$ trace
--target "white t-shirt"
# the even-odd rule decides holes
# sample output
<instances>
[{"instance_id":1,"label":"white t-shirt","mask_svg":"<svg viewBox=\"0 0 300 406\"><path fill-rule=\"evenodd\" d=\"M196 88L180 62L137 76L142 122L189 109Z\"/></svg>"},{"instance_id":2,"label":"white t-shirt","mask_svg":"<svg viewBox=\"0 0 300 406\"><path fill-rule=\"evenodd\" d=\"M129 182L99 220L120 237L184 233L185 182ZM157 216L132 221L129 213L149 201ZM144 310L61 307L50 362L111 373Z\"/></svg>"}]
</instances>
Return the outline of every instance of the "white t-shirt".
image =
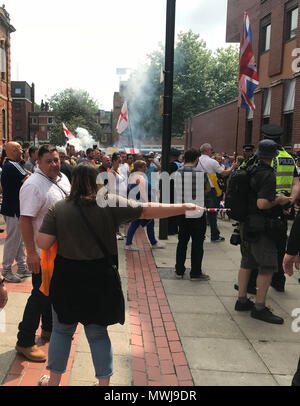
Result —
<instances>
[{"instance_id":1,"label":"white t-shirt","mask_svg":"<svg viewBox=\"0 0 300 406\"><path fill-rule=\"evenodd\" d=\"M200 156L199 161L197 167L198 170L206 172L208 174L212 174L216 175L217 174L221 174L224 170L224 168L215 160L204 154ZM210 186L214 187L210 179L209 178Z\"/></svg>"},{"instance_id":2,"label":"white t-shirt","mask_svg":"<svg viewBox=\"0 0 300 406\"><path fill-rule=\"evenodd\" d=\"M64 174L60 174L57 180L57 185L49 180L38 167L34 173L24 183L20 190L20 215L23 216L33 217L33 223L34 239L37 253L40 255L40 250L37 246L36 242L37 234L40 228L44 218L50 207L58 201L65 199L66 195L63 190L69 195L71 188L69 180Z\"/></svg>"},{"instance_id":3,"label":"white t-shirt","mask_svg":"<svg viewBox=\"0 0 300 406\"><path fill-rule=\"evenodd\" d=\"M125 178L127 180L128 180L130 171L129 169L129 165L126 163L119 165L119 169L121 173Z\"/></svg>"}]
</instances>

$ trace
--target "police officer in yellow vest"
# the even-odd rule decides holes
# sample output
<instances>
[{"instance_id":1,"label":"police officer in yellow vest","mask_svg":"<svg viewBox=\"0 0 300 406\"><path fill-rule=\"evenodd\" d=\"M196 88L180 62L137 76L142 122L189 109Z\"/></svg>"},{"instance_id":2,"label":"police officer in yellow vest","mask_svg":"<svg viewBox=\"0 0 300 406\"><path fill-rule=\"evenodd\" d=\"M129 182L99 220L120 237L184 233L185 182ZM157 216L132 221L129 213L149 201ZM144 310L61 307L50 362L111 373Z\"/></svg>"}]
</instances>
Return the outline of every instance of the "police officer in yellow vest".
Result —
<instances>
[{"instance_id":1,"label":"police officer in yellow vest","mask_svg":"<svg viewBox=\"0 0 300 406\"><path fill-rule=\"evenodd\" d=\"M276 176L276 192L280 193L284 192L287 196L291 196L291 204L294 204L296 200L300 197L300 182L293 157L281 146L281 138L283 134L283 129L277 125L269 124L262 127L262 135L264 139L270 139L276 142L278 146L278 152L271 165L274 169ZM287 214L283 215L284 229L282 232L277 245L278 251L278 272L274 274L271 285L275 289L280 292L284 292L285 282L285 277L282 265L283 258L285 254L287 239Z\"/></svg>"}]
</instances>

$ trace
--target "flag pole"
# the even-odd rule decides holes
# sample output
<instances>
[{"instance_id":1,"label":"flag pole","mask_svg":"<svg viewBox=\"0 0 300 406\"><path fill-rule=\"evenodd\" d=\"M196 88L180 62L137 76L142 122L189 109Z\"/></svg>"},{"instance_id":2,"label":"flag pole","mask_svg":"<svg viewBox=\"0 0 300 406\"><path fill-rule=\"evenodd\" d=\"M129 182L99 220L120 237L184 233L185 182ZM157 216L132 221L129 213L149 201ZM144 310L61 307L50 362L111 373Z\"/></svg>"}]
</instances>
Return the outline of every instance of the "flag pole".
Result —
<instances>
[{"instance_id":1,"label":"flag pole","mask_svg":"<svg viewBox=\"0 0 300 406\"><path fill-rule=\"evenodd\" d=\"M132 133L131 122L129 112L129 105L128 108L128 121L130 133L131 144L133 149L134 149L133 137Z\"/></svg>"},{"instance_id":2,"label":"flag pole","mask_svg":"<svg viewBox=\"0 0 300 406\"><path fill-rule=\"evenodd\" d=\"M238 105L237 114L236 127L236 131L235 148L235 161L237 157L238 144L239 128L239 124L240 108Z\"/></svg>"}]
</instances>

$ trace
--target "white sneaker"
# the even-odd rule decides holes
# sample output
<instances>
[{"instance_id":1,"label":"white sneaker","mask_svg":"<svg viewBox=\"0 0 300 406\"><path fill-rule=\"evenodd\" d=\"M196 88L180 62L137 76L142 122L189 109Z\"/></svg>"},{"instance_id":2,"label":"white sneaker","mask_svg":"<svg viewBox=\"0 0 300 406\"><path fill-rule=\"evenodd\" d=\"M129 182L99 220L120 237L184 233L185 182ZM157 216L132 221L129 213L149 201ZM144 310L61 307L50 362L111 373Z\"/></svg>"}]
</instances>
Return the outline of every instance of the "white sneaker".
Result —
<instances>
[{"instance_id":1,"label":"white sneaker","mask_svg":"<svg viewBox=\"0 0 300 406\"><path fill-rule=\"evenodd\" d=\"M124 237L119 233L117 233L116 236L117 240L124 240Z\"/></svg>"},{"instance_id":2,"label":"white sneaker","mask_svg":"<svg viewBox=\"0 0 300 406\"><path fill-rule=\"evenodd\" d=\"M125 245L125 250L135 251L139 251L139 248L135 247L131 245Z\"/></svg>"},{"instance_id":3,"label":"white sneaker","mask_svg":"<svg viewBox=\"0 0 300 406\"><path fill-rule=\"evenodd\" d=\"M167 248L164 246L166 245L159 242L155 243L157 244L152 245L152 249L163 249Z\"/></svg>"},{"instance_id":4,"label":"white sneaker","mask_svg":"<svg viewBox=\"0 0 300 406\"><path fill-rule=\"evenodd\" d=\"M13 272L12 271L9 271L2 273L2 275L4 278L6 282L16 283L20 283L21 281L20 277L16 276L18 275L13 274Z\"/></svg>"}]
</instances>

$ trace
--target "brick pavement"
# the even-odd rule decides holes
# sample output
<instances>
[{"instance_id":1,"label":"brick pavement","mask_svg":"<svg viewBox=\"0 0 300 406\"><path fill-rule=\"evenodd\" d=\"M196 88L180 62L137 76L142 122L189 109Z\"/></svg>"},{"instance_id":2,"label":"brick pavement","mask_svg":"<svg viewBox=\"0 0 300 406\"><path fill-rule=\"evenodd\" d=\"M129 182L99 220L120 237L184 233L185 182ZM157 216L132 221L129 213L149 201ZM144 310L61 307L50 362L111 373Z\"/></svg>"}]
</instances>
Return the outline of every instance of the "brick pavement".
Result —
<instances>
[{"instance_id":1,"label":"brick pavement","mask_svg":"<svg viewBox=\"0 0 300 406\"><path fill-rule=\"evenodd\" d=\"M129 314L130 319L132 372L133 386L175 386L179 385L192 386L193 382L192 378L176 327L154 259L147 239L144 230L140 228L136 233L134 243L140 248L139 252L126 251L127 261ZM6 386L36 386L40 376L50 373L46 370L47 363L36 363L27 361L22 355L16 354L15 360L9 369L7 375L2 384ZM61 385L67 386L69 382L80 330L79 326L73 339L67 370L62 379ZM30 294L32 287L30 278L18 284L6 284L7 291ZM37 333L36 343L46 354L48 351L48 344L43 344L39 339L40 327ZM5 238L5 232L0 236L2 243ZM12 269L16 272L16 265Z\"/></svg>"}]
</instances>

